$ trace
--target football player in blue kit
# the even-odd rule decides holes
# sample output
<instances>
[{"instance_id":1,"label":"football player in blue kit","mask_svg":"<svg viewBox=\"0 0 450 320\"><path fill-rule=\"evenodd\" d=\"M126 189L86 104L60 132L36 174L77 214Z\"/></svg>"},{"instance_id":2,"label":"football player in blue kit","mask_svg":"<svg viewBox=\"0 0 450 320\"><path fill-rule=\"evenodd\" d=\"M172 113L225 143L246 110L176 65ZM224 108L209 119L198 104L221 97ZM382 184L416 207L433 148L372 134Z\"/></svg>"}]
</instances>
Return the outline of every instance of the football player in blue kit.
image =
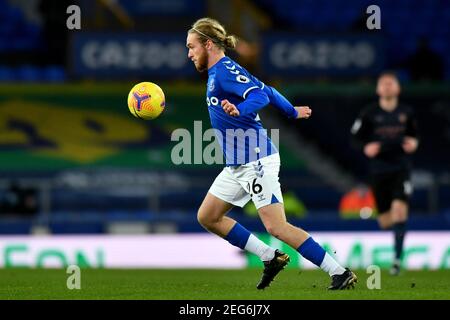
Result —
<instances>
[{"instance_id":1,"label":"football player in blue kit","mask_svg":"<svg viewBox=\"0 0 450 320\"><path fill-rule=\"evenodd\" d=\"M201 18L193 24L187 35L188 56L199 72L208 72L207 93L206 101L212 126L216 133L216 138L222 149L226 166L215 179L198 211L198 221L205 229L223 238L233 245L259 256L264 265L263 275L257 286L258 290L266 288L274 278L288 263L290 259L288 255L265 244L239 223L225 215L235 206L243 207L248 201L252 200L266 229L271 235L293 247L304 257L329 274L331 278L330 290L338 290L352 287L358 279L350 269L344 268L331 256L305 231L287 222L285 214L279 178L280 160L278 150L267 135L258 116L258 111L269 104L280 110L285 116L291 119L309 118L311 114L310 107L295 107L274 88L263 83L234 61L225 55L225 50L234 48L236 44L235 37L227 34L223 26L216 20L209 18Z\"/></svg>"}]
</instances>

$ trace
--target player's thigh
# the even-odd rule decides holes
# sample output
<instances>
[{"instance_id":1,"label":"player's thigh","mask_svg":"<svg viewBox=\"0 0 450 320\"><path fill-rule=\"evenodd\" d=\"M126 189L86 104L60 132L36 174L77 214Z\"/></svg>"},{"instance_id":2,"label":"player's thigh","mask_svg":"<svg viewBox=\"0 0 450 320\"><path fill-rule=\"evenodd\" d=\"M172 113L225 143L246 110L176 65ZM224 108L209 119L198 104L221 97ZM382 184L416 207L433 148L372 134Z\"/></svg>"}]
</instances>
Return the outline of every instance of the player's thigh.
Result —
<instances>
[{"instance_id":1,"label":"player's thigh","mask_svg":"<svg viewBox=\"0 0 450 320\"><path fill-rule=\"evenodd\" d=\"M373 192L378 213L377 221L381 229L389 229L392 225L392 220L390 211L392 202L392 186L391 177L387 174L374 174L371 179L371 188Z\"/></svg>"},{"instance_id":2,"label":"player's thigh","mask_svg":"<svg viewBox=\"0 0 450 320\"><path fill-rule=\"evenodd\" d=\"M245 188L249 193L263 223L267 230L271 233L277 229L282 227L287 223L279 179L280 159L278 154L275 154L268 157L263 158L254 165L252 164L252 169L247 171L245 182Z\"/></svg>"},{"instance_id":3,"label":"player's thigh","mask_svg":"<svg viewBox=\"0 0 450 320\"><path fill-rule=\"evenodd\" d=\"M283 204L283 198L279 181L280 159L278 154L273 154L247 166L245 170L238 178L238 180L246 191L250 196L257 210L265 206L273 204Z\"/></svg>"},{"instance_id":4,"label":"player's thigh","mask_svg":"<svg viewBox=\"0 0 450 320\"><path fill-rule=\"evenodd\" d=\"M197 218L200 223L205 225L218 222L225 215L234 207L232 204L225 201L217 197L210 192L208 192L205 197L198 211Z\"/></svg>"},{"instance_id":5,"label":"player's thigh","mask_svg":"<svg viewBox=\"0 0 450 320\"><path fill-rule=\"evenodd\" d=\"M243 170L229 167L225 167L222 171L216 178L210 188L209 193L222 200L234 206L242 207L250 200L250 196L243 187L241 181L240 183L235 175L236 172Z\"/></svg>"},{"instance_id":6,"label":"player's thigh","mask_svg":"<svg viewBox=\"0 0 450 320\"><path fill-rule=\"evenodd\" d=\"M403 222L407 219L408 213L408 204L406 200L402 199L394 199L392 202L390 213L391 213L391 218L394 223L397 222Z\"/></svg>"},{"instance_id":7,"label":"player's thigh","mask_svg":"<svg viewBox=\"0 0 450 320\"><path fill-rule=\"evenodd\" d=\"M397 222L406 220L408 211L409 201L413 191L412 184L410 180L409 173L405 172L401 172L396 175L393 184L393 193L391 207L391 211L392 219Z\"/></svg>"},{"instance_id":8,"label":"player's thigh","mask_svg":"<svg viewBox=\"0 0 450 320\"><path fill-rule=\"evenodd\" d=\"M229 168L224 168L214 181L200 207L198 213L198 220L202 225L213 223L218 221L237 204L239 204L239 196L243 191L241 186L231 174Z\"/></svg>"},{"instance_id":9,"label":"player's thigh","mask_svg":"<svg viewBox=\"0 0 450 320\"><path fill-rule=\"evenodd\" d=\"M378 213L380 217L382 216L389 215L393 198L393 194L392 190L393 188L391 180L389 175L383 174L377 174L372 176L371 181L371 188L374 195L375 201L377 208ZM386 217L382 219L387 219Z\"/></svg>"}]
</instances>

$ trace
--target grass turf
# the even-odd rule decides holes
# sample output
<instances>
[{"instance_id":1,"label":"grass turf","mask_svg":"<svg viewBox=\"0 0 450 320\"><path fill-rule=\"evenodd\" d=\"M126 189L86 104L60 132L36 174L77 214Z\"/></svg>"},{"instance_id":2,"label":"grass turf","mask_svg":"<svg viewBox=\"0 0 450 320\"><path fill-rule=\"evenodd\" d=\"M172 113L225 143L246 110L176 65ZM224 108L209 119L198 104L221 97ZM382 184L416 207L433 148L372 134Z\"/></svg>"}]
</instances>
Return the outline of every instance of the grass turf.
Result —
<instances>
[{"instance_id":1,"label":"grass turf","mask_svg":"<svg viewBox=\"0 0 450 320\"><path fill-rule=\"evenodd\" d=\"M68 276L65 269L0 269L0 299L153 299L168 300L225 299L229 300L242 299L255 299L259 300L272 299L416 299L450 299L450 270L430 271L404 271L399 277L392 277L385 270L381 273L381 290L369 290L366 285L366 280L370 275L363 270L356 271L359 280L355 290L335 291L326 291L330 278L320 270L309 271L288 269L279 274L275 282L264 291L258 291L255 287L262 271L258 269L234 270L145 270L81 269L81 290L68 290L66 284Z\"/></svg>"}]
</instances>

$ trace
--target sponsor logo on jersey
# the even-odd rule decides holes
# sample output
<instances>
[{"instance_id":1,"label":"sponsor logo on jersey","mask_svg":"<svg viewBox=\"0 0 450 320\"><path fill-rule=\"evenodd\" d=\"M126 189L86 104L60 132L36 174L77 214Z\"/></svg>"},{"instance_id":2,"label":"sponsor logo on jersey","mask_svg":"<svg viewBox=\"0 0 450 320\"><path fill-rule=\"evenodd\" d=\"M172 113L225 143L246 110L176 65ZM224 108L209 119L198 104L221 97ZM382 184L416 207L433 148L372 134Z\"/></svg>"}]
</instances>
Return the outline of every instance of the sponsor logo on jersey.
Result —
<instances>
[{"instance_id":1,"label":"sponsor logo on jersey","mask_svg":"<svg viewBox=\"0 0 450 320\"><path fill-rule=\"evenodd\" d=\"M243 75L238 75L236 78L237 81L241 83L249 83L250 81L251 80L247 77Z\"/></svg>"}]
</instances>

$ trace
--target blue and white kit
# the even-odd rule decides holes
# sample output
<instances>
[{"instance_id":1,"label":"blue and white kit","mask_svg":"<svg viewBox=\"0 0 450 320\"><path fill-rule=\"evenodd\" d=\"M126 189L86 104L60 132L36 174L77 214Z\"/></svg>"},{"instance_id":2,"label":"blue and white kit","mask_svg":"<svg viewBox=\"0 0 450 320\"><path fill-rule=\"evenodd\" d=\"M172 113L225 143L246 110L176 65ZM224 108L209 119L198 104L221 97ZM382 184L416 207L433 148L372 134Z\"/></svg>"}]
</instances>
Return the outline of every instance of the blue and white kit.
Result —
<instances>
[{"instance_id":1,"label":"blue and white kit","mask_svg":"<svg viewBox=\"0 0 450 320\"><path fill-rule=\"evenodd\" d=\"M278 150L272 142L262 124L257 112L269 104L280 110L288 118L297 118L298 113L291 103L274 88L266 85L226 55L208 70L207 95L207 104L212 126L216 132L216 137L223 151L226 166L216 178L209 191L217 197L231 204L242 207L252 198L257 209L272 203L283 202L278 176L280 165ZM236 117L226 114L221 105L221 101L226 99L237 107L240 114Z\"/></svg>"}]
</instances>

